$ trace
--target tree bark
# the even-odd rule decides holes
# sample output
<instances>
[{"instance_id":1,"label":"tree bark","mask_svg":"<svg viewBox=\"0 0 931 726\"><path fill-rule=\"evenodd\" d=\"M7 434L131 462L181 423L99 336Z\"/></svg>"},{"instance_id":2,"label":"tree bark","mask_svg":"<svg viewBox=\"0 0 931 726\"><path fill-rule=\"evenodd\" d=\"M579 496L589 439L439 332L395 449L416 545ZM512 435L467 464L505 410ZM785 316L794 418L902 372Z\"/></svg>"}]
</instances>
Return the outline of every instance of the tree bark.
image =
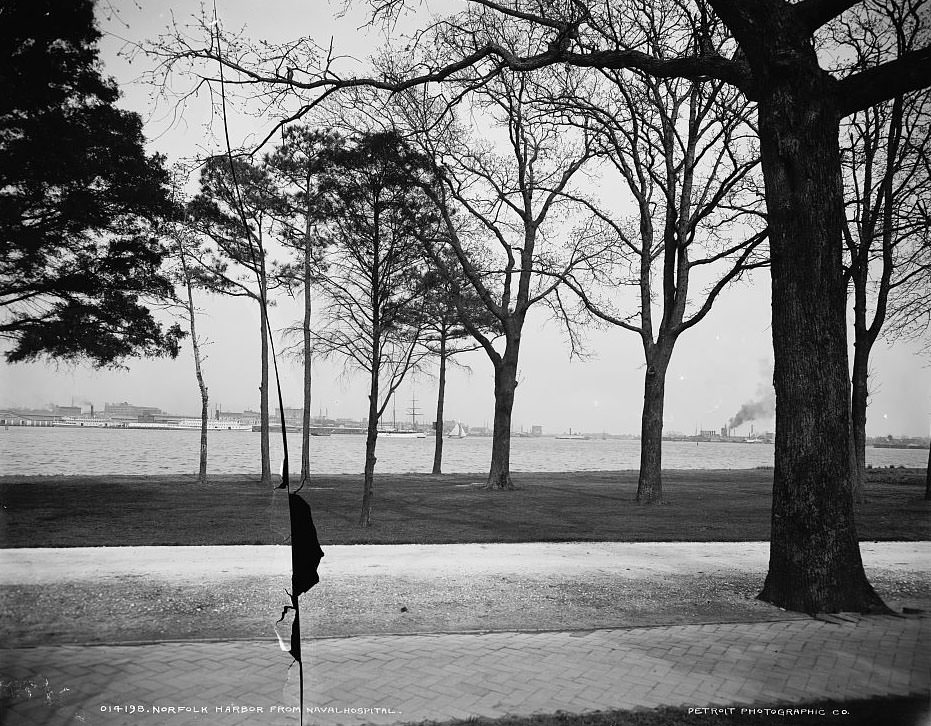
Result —
<instances>
[{"instance_id":1,"label":"tree bark","mask_svg":"<svg viewBox=\"0 0 931 726\"><path fill-rule=\"evenodd\" d=\"M647 353L647 363L644 381L644 396L641 425L641 454L638 486L636 502L650 504L661 502L663 497L662 480L662 443L665 381L670 353L662 352Z\"/></svg>"},{"instance_id":2,"label":"tree bark","mask_svg":"<svg viewBox=\"0 0 931 726\"><path fill-rule=\"evenodd\" d=\"M438 391L435 426L435 447L432 474L438 475L442 473L443 438L444 432L444 405L446 378L446 334L444 329L440 336L439 374Z\"/></svg>"},{"instance_id":3,"label":"tree bark","mask_svg":"<svg viewBox=\"0 0 931 726\"><path fill-rule=\"evenodd\" d=\"M491 462L486 487L490 489L514 489L510 473L511 418L517 381L519 338L508 337L504 354L495 365L494 387L495 403Z\"/></svg>"},{"instance_id":4,"label":"tree bark","mask_svg":"<svg viewBox=\"0 0 931 726\"><path fill-rule=\"evenodd\" d=\"M195 309L190 278L186 278L188 323L191 334L192 349L195 366L195 373L201 399L201 425L199 459L198 484L207 484L207 455L208 451L207 436L208 412L208 390L203 375L201 354L199 341L196 332ZM182 263L185 275L187 276L187 266L182 256Z\"/></svg>"},{"instance_id":5,"label":"tree bark","mask_svg":"<svg viewBox=\"0 0 931 726\"><path fill-rule=\"evenodd\" d=\"M811 613L846 611L870 612L887 610L864 574L853 517L850 446L850 382L848 376L844 285L841 256L844 215L838 138L839 116L827 74L820 70L809 42L803 47L791 47L764 70L769 74L758 85L766 91L759 101L760 139L770 232L773 311L774 376L777 404L771 547L769 569L760 599L791 610Z\"/></svg>"},{"instance_id":6,"label":"tree bark","mask_svg":"<svg viewBox=\"0 0 931 726\"><path fill-rule=\"evenodd\" d=\"M261 309L261 372L260 395L260 444L261 466L261 484L268 485L272 484L270 459L269 399L269 356L268 333L268 321L264 305L260 305Z\"/></svg>"},{"instance_id":7,"label":"tree bark","mask_svg":"<svg viewBox=\"0 0 931 726\"><path fill-rule=\"evenodd\" d=\"M851 379L852 383L851 418L853 451L852 456L852 464L854 468L851 478L851 491L854 502L859 503L863 502L866 471L865 453L866 443L866 429L868 398L868 363L871 343L857 329L854 350L854 356Z\"/></svg>"},{"instance_id":8,"label":"tree bark","mask_svg":"<svg viewBox=\"0 0 931 726\"><path fill-rule=\"evenodd\" d=\"M208 411L208 391L203 378L200 361L199 345L192 333L192 342L194 350L196 374L201 397L201 425L199 455L199 462L198 483L203 484L207 484L207 462L208 448L207 433Z\"/></svg>"},{"instance_id":9,"label":"tree bark","mask_svg":"<svg viewBox=\"0 0 931 726\"><path fill-rule=\"evenodd\" d=\"M302 435L301 486L310 481L310 434L312 407L312 340L311 333L312 311L311 283L312 267L312 250L309 229L305 238L304 261L304 308L303 331L303 390Z\"/></svg>"},{"instance_id":10,"label":"tree bark","mask_svg":"<svg viewBox=\"0 0 931 726\"><path fill-rule=\"evenodd\" d=\"M378 397L379 393L378 374L378 366L373 366L370 381L369 408L364 469L363 496L360 518L360 526L365 527L370 526L372 504L374 499L374 472L377 459L375 454L376 450L378 419Z\"/></svg>"}]
</instances>

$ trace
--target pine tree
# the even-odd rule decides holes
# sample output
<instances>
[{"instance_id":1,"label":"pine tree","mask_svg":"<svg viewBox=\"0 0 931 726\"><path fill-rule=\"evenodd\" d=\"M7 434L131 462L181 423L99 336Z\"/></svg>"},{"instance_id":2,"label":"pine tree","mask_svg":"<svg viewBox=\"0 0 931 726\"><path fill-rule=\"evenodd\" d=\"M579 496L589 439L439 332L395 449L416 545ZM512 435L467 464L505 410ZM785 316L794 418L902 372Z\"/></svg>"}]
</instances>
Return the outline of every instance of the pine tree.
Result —
<instances>
[{"instance_id":1,"label":"pine tree","mask_svg":"<svg viewBox=\"0 0 931 726\"><path fill-rule=\"evenodd\" d=\"M11 343L5 354L10 363L47 357L68 360L88 360L98 366L113 365L129 355L177 355L181 333L179 325L166 330L154 319L146 303L172 295L172 287L160 268L166 251L158 237L158 222L171 214L167 174L161 157L146 155L140 116L114 107L120 93L112 80L101 76L92 0L76 0L65 3L48 0L1 0L0 5L0 53L5 60L0 69L0 335Z\"/></svg>"}]
</instances>

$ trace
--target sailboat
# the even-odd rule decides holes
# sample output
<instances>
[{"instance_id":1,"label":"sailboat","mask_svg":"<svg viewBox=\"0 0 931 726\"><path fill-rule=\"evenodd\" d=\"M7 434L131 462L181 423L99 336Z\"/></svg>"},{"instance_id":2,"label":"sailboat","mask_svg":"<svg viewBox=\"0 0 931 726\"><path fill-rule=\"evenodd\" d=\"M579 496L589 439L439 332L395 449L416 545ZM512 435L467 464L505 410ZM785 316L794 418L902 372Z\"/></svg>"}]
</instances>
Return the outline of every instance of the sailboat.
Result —
<instances>
[{"instance_id":1,"label":"sailboat","mask_svg":"<svg viewBox=\"0 0 931 726\"><path fill-rule=\"evenodd\" d=\"M467 432L460 422L457 421L451 431L447 435L448 438L456 438L460 439L464 438L468 435Z\"/></svg>"}]
</instances>

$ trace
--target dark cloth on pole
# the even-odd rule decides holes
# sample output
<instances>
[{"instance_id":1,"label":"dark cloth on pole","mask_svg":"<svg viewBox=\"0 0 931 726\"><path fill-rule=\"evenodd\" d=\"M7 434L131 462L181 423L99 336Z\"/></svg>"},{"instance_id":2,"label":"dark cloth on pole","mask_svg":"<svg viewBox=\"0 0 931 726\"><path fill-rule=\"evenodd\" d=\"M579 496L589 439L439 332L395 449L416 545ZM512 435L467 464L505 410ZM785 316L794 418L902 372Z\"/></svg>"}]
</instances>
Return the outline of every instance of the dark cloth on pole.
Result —
<instances>
[{"instance_id":1,"label":"dark cloth on pole","mask_svg":"<svg viewBox=\"0 0 931 726\"><path fill-rule=\"evenodd\" d=\"M290 648L289 652L297 663L302 663L301 641L300 618L300 614L296 595L292 597L293 608L295 614L292 628L290 642Z\"/></svg>"},{"instance_id":2,"label":"dark cloth on pole","mask_svg":"<svg viewBox=\"0 0 931 726\"><path fill-rule=\"evenodd\" d=\"M310 506L303 498L296 494L288 494L291 521L292 595L297 598L319 582L318 567L324 553L320 546Z\"/></svg>"},{"instance_id":3,"label":"dark cloth on pole","mask_svg":"<svg viewBox=\"0 0 931 726\"><path fill-rule=\"evenodd\" d=\"M324 553L320 545L310 506L303 498L296 494L289 493L288 498L291 533L292 584L291 605L284 608L279 623L283 621L289 611L293 611L294 617L291 625L290 644L289 652L297 663L302 663L299 597L319 582L318 567Z\"/></svg>"}]
</instances>

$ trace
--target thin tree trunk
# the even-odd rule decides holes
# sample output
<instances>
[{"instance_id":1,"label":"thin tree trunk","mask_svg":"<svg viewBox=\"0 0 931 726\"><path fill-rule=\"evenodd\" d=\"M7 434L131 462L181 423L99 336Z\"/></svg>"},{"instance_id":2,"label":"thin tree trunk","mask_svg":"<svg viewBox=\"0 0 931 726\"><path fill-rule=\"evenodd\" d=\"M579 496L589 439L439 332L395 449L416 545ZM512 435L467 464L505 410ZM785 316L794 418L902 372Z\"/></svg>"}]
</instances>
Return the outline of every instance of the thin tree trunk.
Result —
<instances>
[{"instance_id":1,"label":"thin tree trunk","mask_svg":"<svg viewBox=\"0 0 931 726\"><path fill-rule=\"evenodd\" d=\"M511 422L515 391L517 386L517 369L519 341L508 340L504 355L495 367L494 389L495 401L491 464L486 487L490 489L514 489L510 473L510 464Z\"/></svg>"},{"instance_id":2,"label":"thin tree trunk","mask_svg":"<svg viewBox=\"0 0 931 726\"><path fill-rule=\"evenodd\" d=\"M662 480L662 444L665 380L668 364L668 355L647 354L653 360L647 364L644 380L644 396L641 426L641 455L637 495L636 500L641 503L650 504L661 502L663 497Z\"/></svg>"},{"instance_id":3,"label":"thin tree trunk","mask_svg":"<svg viewBox=\"0 0 931 726\"><path fill-rule=\"evenodd\" d=\"M367 528L371 522L371 511L374 498L374 473L376 461L376 451L378 419L378 397L379 393L378 376L378 365L372 368L370 383L369 408L364 469L363 496L362 507L360 517L360 525Z\"/></svg>"},{"instance_id":4,"label":"thin tree trunk","mask_svg":"<svg viewBox=\"0 0 931 726\"><path fill-rule=\"evenodd\" d=\"M854 470L852 481L852 492L855 503L863 502L866 471L865 459L868 394L869 359L872 347L885 320L892 272L894 265L893 250L895 196L893 192L895 172L902 129L903 99L900 95L894 100L887 143L886 164L881 187L882 206L881 211L882 269L875 298L875 307L872 323L867 324L867 290L869 283L870 250L873 240L875 219L861 230L862 255L852 260L854 295L854 325L855 337L852 385L851 417ZM868 195L868 188L862 192Z\"/></svg>"},{"instance_id":5,"label":"thin tree trunk","mask_svg":"<svg viewBox=\"0 0 931 726\"><path fill-rule=\"evenodd\" d=\"M446 378L446 339L445 330L440 335L439 377L435 427L435 449L432 473L436 475L442 474L443 437L444 431L444 405Z\"/></svg>"},{"instance_id":6,"label":"thin tree trunk","mask_svg":"<svg viewBox=\"0 0 931 726\"><path fill-rule=\"evenodd\" d=\"M865 470L866 423L868 399L868 363L872 344L867 327L867 314L868 256L854 253L851 261L854 302L854 354L851 375L851 400L850 415L851 437L851 493L855 503L861 502L863 497ZM872 231L860 234L872 236Z\"/></svg>"},{"instance_id":7,"label":"thin tree trunk","mask_svg":"<svg viewBox=\"0 0 931 726\"><path fill-rule=\"evenodd\" d=\"M878 611L887 610L865 576L858 544L850 484L850 383L847 366L846 299L841 262L841 234L844 217L838 138L839 122L825 74L805 69L816 66L813 48L791 49L807 57L784 65L793 71L769 77L759 86L769 91L759 102L760 138L770 231L773 312L774 376L777 404L772 526L769 570L760 598L783 608L801 612Z\"/></svg>"},{"instance_id":8,"label":"thin tree trunk","mask_svg":"<svg viewBox=\"0 0 931 726\"><path fill-rule=\"evenodd\" d=\"M851 478L851 491L854 502L859 503L863 502L866 470L865 456L866 440L866 429L868 398L868 373L869 341L857 330L852 371L851 418L854 471Z\"/></svg>"},{"instance_id":9,"label":"thin tree trunk","mask_svg":"<svg viewBox=\"0 0 931 726\"><path fill-rule=\"evenodd\" d=\"M301 486L310 480L310 436L312 405L312 340L311 333L312 311L312 289L311 285L312 267L312 249L309 228L305 237L304 262L304 308L303 331L303 392Z\"/></svg>"},{"instance_id":10,"label":"thin tree trunk","mask_svg":"<svg viewBox=\"0 0 931 726\"><path fill-rule=\"evenodd\" d=\"M261 484L268 485L272 484L270 458L269 391L269 356L268 333L268 321L264 306L262 306L261 315L261 372L260 395L260 442L261 464Z\"/></svg>"},{"instance_id":11,"label":"thin tree trunk","mask_svg":"<svg viewBox=\"0 0 931 726\"><path fill-rule=\"evenodd\" d=\"M196 331L195 314L195 309L190 279L186 282L187 296L187 308L195 369L195 373L201 399L201 426L199 460L198 484L207 484L207 454L208 390L203 376L200 346Z\"/></svg>"},{"instance_id":12,"label":"thin tree trunk","mask_svg":"<svg viewBox=\"0 0 931 726\"><path fill-rule=\"evenodd\" d=\"M929 446L929 454L928 463L926 469L926 481L925 500L931 500L931 446Z\"/></svg>"},{"instance_id":13,"label":"thin tree trunk","mask_svg":"<svg viewBox=\"0 0 931 726\"><path fill-rule=\"evenodd\" d=\"M198 482L201 484L207 484L207 461L208 447L207 434L208 412L208 391L203 378L200 359L199 345L196 341L196 337L192 334L192 342L195 360L196 375L200 392L201 400L201 425L199 455L199 463Z\"/></svg>"}]
</instances>

